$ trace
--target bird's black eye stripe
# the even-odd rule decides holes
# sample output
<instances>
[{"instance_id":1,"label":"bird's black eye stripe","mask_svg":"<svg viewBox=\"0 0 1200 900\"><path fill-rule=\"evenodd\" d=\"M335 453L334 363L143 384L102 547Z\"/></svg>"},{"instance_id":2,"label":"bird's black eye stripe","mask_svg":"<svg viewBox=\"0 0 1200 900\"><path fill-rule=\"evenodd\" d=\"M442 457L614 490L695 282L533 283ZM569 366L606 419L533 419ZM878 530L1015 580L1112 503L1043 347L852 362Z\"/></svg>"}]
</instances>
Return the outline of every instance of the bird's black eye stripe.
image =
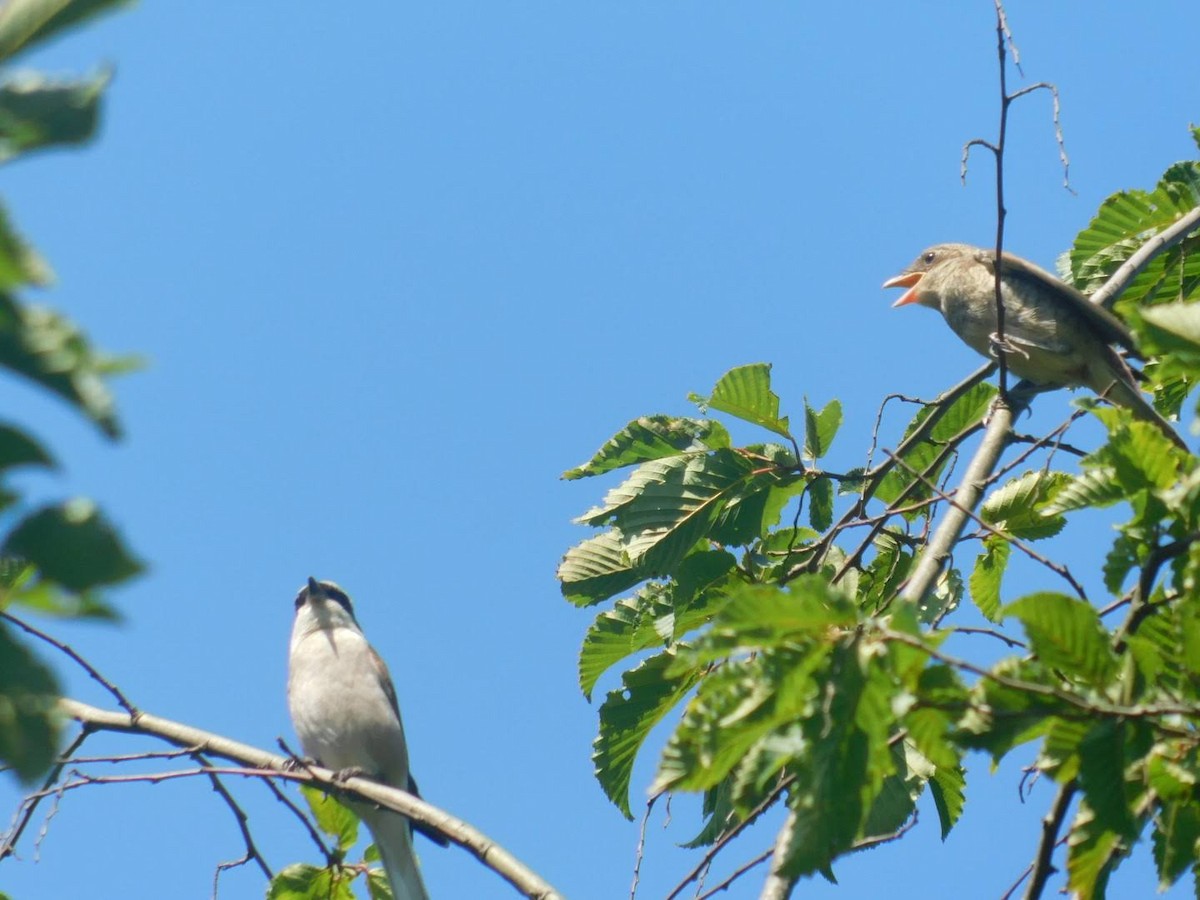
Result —
<instances>
[{"instance_id":1,"label":"bird's black eye stripe","mask_svg":"<svg viewBox=\"0 0 1200 900\"><path fill-rule=\"evenodd\" d=\"M294 605L297 610L305 603L306 599L306 593L302 590L297 596L294 601Z\"/></svg>"},{"instance_id":2,"label":"bird's black eye stripe","mask_svg":"<svg viewBox=\"0 0 1200 900\"><path fill-rule=\"evenodd\" d=\"M324 585L324 591L327 597L336 602L346 610L351 612L351 601L347 594L339 588L328 585Z\"/></svg>"}]
</instances>

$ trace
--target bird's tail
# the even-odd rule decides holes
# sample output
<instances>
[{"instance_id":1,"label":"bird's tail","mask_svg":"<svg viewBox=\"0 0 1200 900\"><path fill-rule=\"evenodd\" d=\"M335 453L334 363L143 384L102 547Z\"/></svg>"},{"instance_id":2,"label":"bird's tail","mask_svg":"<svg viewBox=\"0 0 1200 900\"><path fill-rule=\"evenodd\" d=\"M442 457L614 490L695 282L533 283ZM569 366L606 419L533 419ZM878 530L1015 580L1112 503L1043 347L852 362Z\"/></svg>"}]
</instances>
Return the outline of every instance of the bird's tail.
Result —
<instances>
[{"instance_id":1,"label":"bird's tail","mask_svg":"<svg viewBox=\"0 0 1200 900\"><path fill-rule=\"evenodd\" d=\"M409 820L395 813L380 809L361 811L361 818L370 830L389 880L395 900L429 900L429 896L422 879L414 851Z\"/></svg>"},{"instance_id":2,"label":"bird's tail","mask_svg":"<svg viewBox=\"0 0 1200 900\"><path fill-rule=\"evenodd\" d=\"M1113 378L1111 373L1102 381L1109 381L1107 385L1092 386L1095 391L1113 403L1130 409L1136 418L1154 424L1171 440L1178 446L1186 451L1190 450L1172 426L1151 404L1130 377L1129 382L1122 378Z\"/></svg>"}]
</instances>

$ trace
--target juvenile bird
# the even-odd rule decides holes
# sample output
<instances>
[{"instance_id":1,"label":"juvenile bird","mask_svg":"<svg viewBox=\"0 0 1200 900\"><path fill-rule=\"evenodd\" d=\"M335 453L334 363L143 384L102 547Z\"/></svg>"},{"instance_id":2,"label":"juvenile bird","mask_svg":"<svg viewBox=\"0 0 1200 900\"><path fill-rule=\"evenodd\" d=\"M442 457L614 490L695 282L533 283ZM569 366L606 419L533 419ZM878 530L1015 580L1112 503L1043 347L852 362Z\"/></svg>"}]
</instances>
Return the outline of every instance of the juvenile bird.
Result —
<instances>
[{"instance_id":1,"label":"juvenile bird","mask_svg":"<svg viewBox=\"0 0 1200 900\"><path fill-rule=\"evenodd\" d=\"M290 645L288 687L289 712L305 754L325 767L363 775L416 794L416 786L410 774L408 753L395 690L386 666L367 641L356 620L349 596L335 583L310 578L295 599L296 612ZM429 900L412 847L413 822L394 812L362 802L350 805L372 833L396 900ZM446 837L417 825L439 844L447 844Z\"/></svg>"},{"instance_id":2,"label":"juvenile bird","mask_svg":"<svg viewBox=\"0 0 1200 900\"><path fill-rule=\"evenodd\" d=\"M1007 368L1016 375L1042 386L1085 386L1114 403L1129 408L1137 418L1156 424L1180 447L1188 449L1170 425L1145 399L1128 365L1112 344L1138 355L1132 335L1119 319L1046 271L1021 258L1005 253L1001 263L1001 294L1005 310L1004 331ZM939 310L952 330L970 347L990 359L996 357L995 251L958 243L945 243L926 248L904 271L884 282L883 287L909 288L893 306L916 303Z\"/></svg>"}]
</instances>

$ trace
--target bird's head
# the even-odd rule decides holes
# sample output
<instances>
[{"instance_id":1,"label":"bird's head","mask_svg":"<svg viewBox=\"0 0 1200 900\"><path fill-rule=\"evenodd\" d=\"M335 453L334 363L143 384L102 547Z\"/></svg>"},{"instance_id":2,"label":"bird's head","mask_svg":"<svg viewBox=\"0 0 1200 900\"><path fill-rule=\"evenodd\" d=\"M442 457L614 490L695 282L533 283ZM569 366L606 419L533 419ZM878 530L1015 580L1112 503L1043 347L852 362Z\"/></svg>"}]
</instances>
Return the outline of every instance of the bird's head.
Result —
<instances>
[{"instance_id":1,"label":"bird's head","mask_svg":"<svg viewBox=\"0 0 1200 900\"><path fill-rule=\"evenodd\" d=\"M306 615L315 619L319 627L326 627L349 624L357 627L352 604L348 595L342 588L332 581L319 581L310 576L295 598L295 605L297 616Z\"/></svg>"},{"instance_id":2,"label":"bird's head","mask_svg":"<svg viewBox=\"0 0 1200 900\"><path fill-rule=\"evenodd\" d=\"M883 288L902 287L909 288L892 306L897 307L917 303L925 305L937 305L933 298L935 293L920 290L921 283L927 276L949 265L977 262L980 249L970 245L957 243L946 243L932 246L923 251L913 262L898 274L883 283Z\"/></svg>"}]
</instances>

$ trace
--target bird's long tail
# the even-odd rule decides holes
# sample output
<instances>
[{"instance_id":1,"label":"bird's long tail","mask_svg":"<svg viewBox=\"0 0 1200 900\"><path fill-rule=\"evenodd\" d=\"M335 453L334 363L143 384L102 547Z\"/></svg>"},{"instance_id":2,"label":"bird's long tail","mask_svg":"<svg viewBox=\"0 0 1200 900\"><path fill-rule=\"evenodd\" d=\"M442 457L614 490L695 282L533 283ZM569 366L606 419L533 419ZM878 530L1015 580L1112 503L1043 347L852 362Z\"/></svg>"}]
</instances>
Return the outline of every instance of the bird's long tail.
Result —
<instances>
[{"instance_id":1,"label":"bird's long tail","mask_svg":"<svg viewBox=\"0 0 1200 900\"><path fill-rule=\"evenodd\" d=\"M361 811L361 818L370 830L389 880L395 900L429 900L429 896L422 879L414 851L409 821L396 813L379 809Z\"/></svg>"},{"instance_id":2,"label":"bird's long tail","mask_svg":"<svg viewBox=\"0 0 1200 900\"><path fill-rule=\"evenodd\" d=\"M1106 377L1099 379L1100 383L1092 386L1095 391L1113 403L1130 409L1137 418L1155 425L1178 446L1185 450L1190 450L1170 423L1155 409L1136 385L1131 376L1128 381L1109 372Z\"/></svg>"}]
</instances>

